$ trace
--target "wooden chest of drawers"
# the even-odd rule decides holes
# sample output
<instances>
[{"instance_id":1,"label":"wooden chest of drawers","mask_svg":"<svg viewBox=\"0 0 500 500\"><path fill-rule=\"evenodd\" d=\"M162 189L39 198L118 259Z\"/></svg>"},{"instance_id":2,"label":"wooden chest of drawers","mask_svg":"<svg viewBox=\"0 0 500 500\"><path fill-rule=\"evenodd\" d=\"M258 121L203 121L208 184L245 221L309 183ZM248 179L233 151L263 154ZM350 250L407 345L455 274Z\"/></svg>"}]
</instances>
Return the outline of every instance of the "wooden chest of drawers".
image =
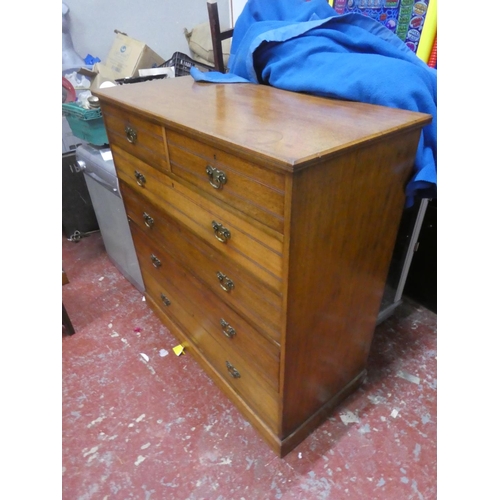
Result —
<instances>
[{"instance_id":1,"label":"wooden chest of drawers","mask_svg":"<svg viewBox=\"0 0 500 500\"><path fill-rule=\"evenodd\" d=\"M404 203L404 187L409 178L422 126L432 119L427 115L357 103L329 100L251 84L198 84L190 76L121 86L97 91L146 288L146 300L169 329L226 394L278 455L284 456L320 424L333 408L362 382L395 238Z\"/></svg>"}]
</instances>

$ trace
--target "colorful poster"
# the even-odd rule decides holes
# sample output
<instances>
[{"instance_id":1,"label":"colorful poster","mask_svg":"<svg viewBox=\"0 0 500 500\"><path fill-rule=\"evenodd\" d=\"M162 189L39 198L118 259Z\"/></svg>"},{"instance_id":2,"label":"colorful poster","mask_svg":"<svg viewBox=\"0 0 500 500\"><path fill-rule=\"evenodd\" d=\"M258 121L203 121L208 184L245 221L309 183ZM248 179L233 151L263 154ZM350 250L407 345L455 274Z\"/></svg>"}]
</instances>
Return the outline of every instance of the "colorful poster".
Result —
<instances>
[{"instance_id":1,"label":"colorful poster","mask_svg":"<svg viewBox=\"0 0 500 500\"><path fill-rule=\"evenodd\" d=\"M400 39L404 41L409 48L416 53L420 39L429 3L429 0L335 0L333 6L336 12L340 14L357 13L368 16L378 21L397 35Z\"/></svg>"}]
</instances>

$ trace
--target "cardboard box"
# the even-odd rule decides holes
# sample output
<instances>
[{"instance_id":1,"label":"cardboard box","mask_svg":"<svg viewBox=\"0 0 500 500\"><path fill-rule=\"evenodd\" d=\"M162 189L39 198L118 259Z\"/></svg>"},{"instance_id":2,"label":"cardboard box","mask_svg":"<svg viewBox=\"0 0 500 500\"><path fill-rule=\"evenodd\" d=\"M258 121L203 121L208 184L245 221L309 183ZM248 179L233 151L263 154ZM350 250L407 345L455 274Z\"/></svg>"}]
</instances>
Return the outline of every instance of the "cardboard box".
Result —
<instances>
[{"instance_id":1,"label":"cardboard box","mask_svg":"<svg viewBox=\"0 0 500 500\"><path fill-rule=\"evenodd\" d=\"M79 73L85 75L91 80L90 91L96 90L105 82L113 82L122 78L139 76L139 69L154 68L166 61L144 43L134 39L121 32L115 30L116 34L115 40L109 52L105 63L96 63L91 70L84 68L79 69Z\"/></svg>"},{"instance_id":2,"label":"cardboard box","mask_svg":"<svg viewBox=\"0 0 500 500\"><path fill-rule=\"evenodd\" d=\"M139 76L138 69L157 67L165 61L165 60L144 43L134 39L121 32L115 30L116 34L115 40L105 62L106 67L116 74L116 79L134 76Z\"/></svg>"},{"instance_id":3,"label":"cardboard box","mask_svg":"<svg viewBox=\"0 0 500 500\"><path fill-rule=\"evenodd\" d=\"M102 63L95 63L91 70L85 68L81 68L78 72L90 79L91 82L89 90L91 91L99 89L102 83L106 82L110 82L114 83L116 79L122 77L117 77L115 73Z\"/></svg>"}]
</instances>

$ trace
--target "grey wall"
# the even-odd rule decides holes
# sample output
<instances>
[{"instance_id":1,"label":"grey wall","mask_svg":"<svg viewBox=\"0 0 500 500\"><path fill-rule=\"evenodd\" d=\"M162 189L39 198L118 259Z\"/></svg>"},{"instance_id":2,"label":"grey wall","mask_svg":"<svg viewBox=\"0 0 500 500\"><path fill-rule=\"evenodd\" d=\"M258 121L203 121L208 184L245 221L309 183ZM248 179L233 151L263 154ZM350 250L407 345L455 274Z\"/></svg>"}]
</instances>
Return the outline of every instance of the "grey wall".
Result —
<instances>
[{"instance_id":1,"label":"grey wall","mask_svg":"<svg viewBox=\"0 0 500 500\"><path fill-rule=\"evenodd\" d=\"M84 59L88 53L104 62L114 40L116 29L132 37L145 43L166 60L170 58L174 52L178 51L190 54L184 34L184 28L191 29L198 24L208 21L206 0L63 0L70 10L68 16L71 36L75 51ZM218 0L221 24L229 24L229 0Z\"/></svg>"}]
</instances>

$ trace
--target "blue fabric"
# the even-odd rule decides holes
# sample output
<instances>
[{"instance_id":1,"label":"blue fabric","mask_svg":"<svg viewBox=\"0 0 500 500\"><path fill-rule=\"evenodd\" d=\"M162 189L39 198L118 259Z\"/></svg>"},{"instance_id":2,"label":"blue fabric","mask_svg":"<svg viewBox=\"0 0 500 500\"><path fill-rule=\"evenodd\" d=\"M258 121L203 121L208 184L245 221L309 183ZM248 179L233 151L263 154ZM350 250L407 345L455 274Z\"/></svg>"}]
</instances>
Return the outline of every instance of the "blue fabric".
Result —
<instances>
[{"instance_id":1,"label":"blue fabric","mask_svg":"<svg viewBox=\"0 0 500 500\"><path fill-rule=\"evenodd\" d=\"M278 88L333 98L363 102L425 113L433 116L432 123L423 128L417 151L413 175L406 188L407 206L411 206L415 196L434 198L437 194L437 71L427 66L395 35L381 24L369 17L354 13L338 15L326 0L248 0L235 26L229 61L230 73L224 74L216 72L203 73L192 67L191 74L196 81L227 83L241 82L270 85Z\"/></svg>"}]
</instances>

